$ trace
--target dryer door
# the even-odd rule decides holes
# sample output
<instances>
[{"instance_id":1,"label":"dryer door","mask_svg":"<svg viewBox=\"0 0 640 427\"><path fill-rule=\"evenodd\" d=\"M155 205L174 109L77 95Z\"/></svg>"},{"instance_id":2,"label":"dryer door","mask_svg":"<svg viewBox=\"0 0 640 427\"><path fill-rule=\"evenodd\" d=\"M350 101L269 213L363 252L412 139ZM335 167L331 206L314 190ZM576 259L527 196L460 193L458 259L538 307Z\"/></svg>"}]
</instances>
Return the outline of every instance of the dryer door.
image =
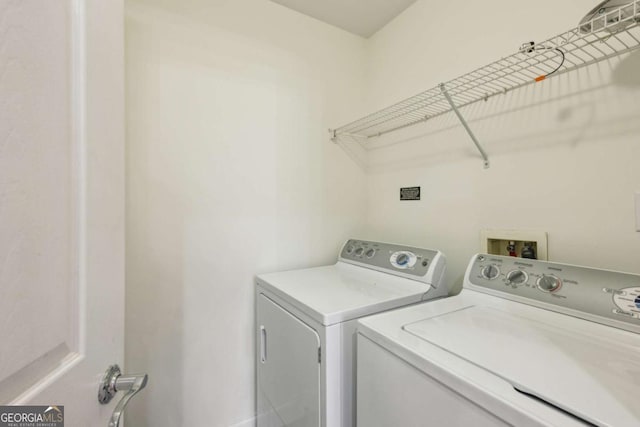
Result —
<instances>
[{"instance_id":1,"label":"dryer door","mask_svg":"<svg viewBox=\"0 0 640 427\"><path fill-rule=\"evenodd\" d=\"M258 420L257 427L320 427L320 359L319 355L320 341L318 334L314 330L263 294L259 294L257 304L257 322Z\"/></svg>"}]
</instances>

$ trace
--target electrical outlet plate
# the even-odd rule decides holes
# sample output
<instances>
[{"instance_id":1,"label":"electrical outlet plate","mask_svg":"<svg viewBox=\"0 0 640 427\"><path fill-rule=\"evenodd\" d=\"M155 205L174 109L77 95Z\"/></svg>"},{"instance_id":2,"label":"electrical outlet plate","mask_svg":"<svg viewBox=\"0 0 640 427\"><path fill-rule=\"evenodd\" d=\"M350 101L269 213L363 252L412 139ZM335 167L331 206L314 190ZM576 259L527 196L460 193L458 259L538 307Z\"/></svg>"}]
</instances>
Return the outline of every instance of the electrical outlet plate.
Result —
<instances>
[{"instance_id":1,"label":"electrical outlet plate","mask_svg":"<svg viewBox=\"0 0 640 427\"><path fill-rule=\"evenodd\" d=\"M542 260L548 260L547 233L543 231L527 230L489 229L481 230L480 237L480 251L483 253L509 256L507 246L511 241L515 242L516 252L519 257L526 242L533 244L536 254L537 259Z\"/></svg>"}]
</instances>

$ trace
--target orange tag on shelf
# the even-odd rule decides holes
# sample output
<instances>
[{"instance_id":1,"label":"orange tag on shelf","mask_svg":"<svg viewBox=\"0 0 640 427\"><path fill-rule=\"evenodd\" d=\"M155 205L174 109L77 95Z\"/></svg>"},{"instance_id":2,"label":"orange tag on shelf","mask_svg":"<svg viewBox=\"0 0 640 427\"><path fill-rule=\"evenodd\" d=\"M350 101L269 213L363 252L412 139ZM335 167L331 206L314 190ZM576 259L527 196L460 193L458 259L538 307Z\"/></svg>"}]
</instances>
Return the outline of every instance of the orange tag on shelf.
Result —
<instances>
[{"instance_id":1,"label":"orange tag on shelf","mask_svg":"<svg viewBox=\"0 0 640 427\"><path fill-rule=\"evenodd\" d=\"M540 76L536 78L535 77L535 82L539 82L545 79L547 77L544 75L542 75Z\"/></svg>"}]
</instances>

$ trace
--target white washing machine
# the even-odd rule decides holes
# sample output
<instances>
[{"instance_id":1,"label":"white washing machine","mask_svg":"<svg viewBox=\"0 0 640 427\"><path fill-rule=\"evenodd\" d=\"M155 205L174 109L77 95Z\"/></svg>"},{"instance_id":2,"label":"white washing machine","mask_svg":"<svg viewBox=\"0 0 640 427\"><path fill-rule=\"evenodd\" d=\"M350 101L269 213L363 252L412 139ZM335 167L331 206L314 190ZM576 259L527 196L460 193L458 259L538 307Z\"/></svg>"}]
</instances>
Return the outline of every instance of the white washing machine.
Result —
<instances>
[{"instance_id":1,"label":"white washing machine","mask_svg":"<svg viewBox=\"0 0 640 427\"><path fill-rule=\"evenodd\" d=\"M357 413L358 425L363 427L420 426L585 426L640 427L640 276L562 264L489 255L475 255L469 264L461 294L445 299L363 319L358 326L358 358Z\"/></svg>"},{"instance_id":2,"label":"white washing machine","mask_svg":"<svg viewBox=\"0 0 640 427\"><path fill-rule=\"evenodd\" d=\"M329 266L258 275L257 280L257 322L256 326L257 372L257 427L350 427L354 425L355 377L355 329L357 320L361 317L449 295L448 289L442 282L445 269L445 256L437 250L358 240L348 240L342 248L337 263Z\"/></svg>"}]
</instances>

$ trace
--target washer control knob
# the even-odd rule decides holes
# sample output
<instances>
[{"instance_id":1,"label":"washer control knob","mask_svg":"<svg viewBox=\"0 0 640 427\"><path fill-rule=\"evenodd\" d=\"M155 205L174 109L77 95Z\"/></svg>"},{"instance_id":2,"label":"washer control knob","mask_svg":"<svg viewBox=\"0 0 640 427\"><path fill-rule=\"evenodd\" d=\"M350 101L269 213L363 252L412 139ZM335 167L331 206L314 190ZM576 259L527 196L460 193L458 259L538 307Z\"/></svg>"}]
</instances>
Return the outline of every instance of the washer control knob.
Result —
<instances>
[{"instance_id":1,"label":"washer control knob","mask_svg":"<svg viewBox=\"0 0 640 427\"><path fill-rule=\"evenodd\" d=\"M371 248L367 250L365 254L367 258L372 258L375 254L376 250L372 248Z\"/></svg>"},{"instance_id":2,"label":"washer control knob","mask_svg":"<svg viewBox=\"0 0 640 427\"><path fill-rule=\"evenodd\" d=\"M346 253L349 254L353 253L354 249L354 246L352 245L348 245L346 249Z\"/></svg>"},{"instance_id":3,"label":"washer control knob","mask_svg":"<svg viewBox=\"0 0 640 427\"><path fill-rule=\"evenodd\" d=\"M362 256L363 252L364 252L364 248L362 247L358 247L355 251L355 256Z\"/></svg>"},{"instance_id":4,"label":"washer control knob","mask_svg":"<svg viewBox=\"0 0 640 427\"><path fill-rule=\"evenodd\" d=\"M562 283L560 279L553 275L544 275L537 280L537 287L541 290L545 292L553 292L557 290L561 287Z\"/></svg>"},{"instance_id":5,"label":"washer control knob","mask_svg":"<svg viewBox=\"0 0 640 427\"><path fill-rule=\"evenodd\" d=\"M498 266L491 264L486 266L481 270L481 274L485 279L492 280L496 278L500 275L500 270Z\"/></svg>"},{"instance_id":6,"label":"washer control knob","mask_svg":"<svg viewBox=\"0 0 640 427\"><path fill-rule=\"evenodd\" d=\"M518 270L513 270L508 273L506 278L507 278L508 283L517 285L520 284L526 283L528 279L528 275L525 271L517 269Z\"/></svg>"}]
</instances>

